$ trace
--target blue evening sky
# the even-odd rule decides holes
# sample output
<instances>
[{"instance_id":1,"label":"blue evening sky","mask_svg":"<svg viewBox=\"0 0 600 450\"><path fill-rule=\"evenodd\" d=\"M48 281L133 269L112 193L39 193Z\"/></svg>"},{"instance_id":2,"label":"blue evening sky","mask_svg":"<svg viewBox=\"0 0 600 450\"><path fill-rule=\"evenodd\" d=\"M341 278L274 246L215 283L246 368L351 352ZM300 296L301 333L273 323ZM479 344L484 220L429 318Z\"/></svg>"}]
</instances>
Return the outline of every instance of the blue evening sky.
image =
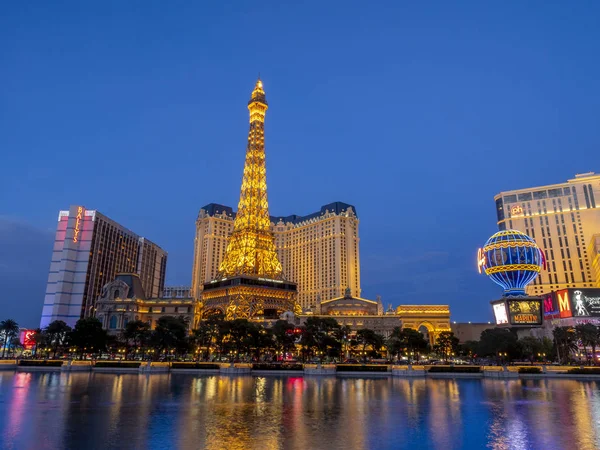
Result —
<instances>
[{"instance_id":1,"label":"blue evening sky","mask_svg":"<svg viewBox=\"0 0 600 450\"><path fill-rule=\"evenodd\" d=\"M493 196L500 191L566 181L577 173L600 170L598 113L600 109L600 4L596 2L376 2L353 1L170 2L148 1L66 2L31 1L4 3L0 16L0 319L12 317L25 326L37 326L43 300L58 211L76 203L98 210L169 251L168 284L190 284L195 220L200 207L212 201L236 207L241 179L248 124L246 104L259 71L269 100L266 130L269 201L272 215L307 214L334 200L355 204L360 218L362 295L370 299L381 293L384 304L450 303L454 321L491 321L490 301L500 296L500 288L476 272L475 251L497 230Z\"/></svg>"}]
</instances>

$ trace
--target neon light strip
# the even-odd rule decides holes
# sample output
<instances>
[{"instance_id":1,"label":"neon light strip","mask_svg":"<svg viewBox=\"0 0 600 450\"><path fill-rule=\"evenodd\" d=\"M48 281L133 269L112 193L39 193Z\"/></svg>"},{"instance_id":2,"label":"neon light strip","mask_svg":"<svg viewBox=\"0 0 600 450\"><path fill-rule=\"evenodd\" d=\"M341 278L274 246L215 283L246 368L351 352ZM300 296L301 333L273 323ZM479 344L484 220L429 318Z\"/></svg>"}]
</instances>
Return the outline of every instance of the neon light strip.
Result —
<instances>
[{"instance_id":1,"label":"neon light strip","mask_svg":"<svg viewBox=\"0 0 600 450\"><path fill-rule=\"evenodd\" d=\"M526 241L509 241L505 242L487 245L483 248L483 252L499 248L504 248L527 247L535 247L538 245L534 242Z\"/></svg>"},{"instance_id":2,"label":"neon light strip","mask_svg":"<svg viewBox=\"0 0 600 450\"><path fill-rule=\"evenodd\" d=\"M508 265L491 267L484 270L487 275L498 273L513 271L527 270L536 272L540 273L540 266L533 264L510 264Z\"/></svg>"},{"instance_id":3,"label":"neon light strip","mask_svg":"<svg viewBox=\"0 0 600 450\"><path fill-rule=\"evenodd\" d=\"M73 242L76 243L79 241L79 235L81 230L83 217L84 212L83 207L79 206L78 208L75 225L74 230Z\"/></svg>"}]
</instances>

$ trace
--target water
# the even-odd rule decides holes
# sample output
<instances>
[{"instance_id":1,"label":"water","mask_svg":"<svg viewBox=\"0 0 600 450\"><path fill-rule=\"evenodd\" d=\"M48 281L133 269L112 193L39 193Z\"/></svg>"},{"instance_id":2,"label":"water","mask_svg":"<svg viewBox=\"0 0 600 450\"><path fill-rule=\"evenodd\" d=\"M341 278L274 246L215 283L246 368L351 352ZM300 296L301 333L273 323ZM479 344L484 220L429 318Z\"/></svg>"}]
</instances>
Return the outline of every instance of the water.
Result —
<instances>
[{"instance_id":1,"label":"water","mask_svg":"<svg viewBox=\"0 0 600 450\"><path fill-rule=\"evenodd\" d=\"M598 383L563 380L461 380L289 377L240 377L157 374L153 375L82 373L24 373L0 372L0 449L167 449L171 448L246 449L438 449L481 448L504 449L600 449L600 396Z\"/></svg>"}]
</instances>

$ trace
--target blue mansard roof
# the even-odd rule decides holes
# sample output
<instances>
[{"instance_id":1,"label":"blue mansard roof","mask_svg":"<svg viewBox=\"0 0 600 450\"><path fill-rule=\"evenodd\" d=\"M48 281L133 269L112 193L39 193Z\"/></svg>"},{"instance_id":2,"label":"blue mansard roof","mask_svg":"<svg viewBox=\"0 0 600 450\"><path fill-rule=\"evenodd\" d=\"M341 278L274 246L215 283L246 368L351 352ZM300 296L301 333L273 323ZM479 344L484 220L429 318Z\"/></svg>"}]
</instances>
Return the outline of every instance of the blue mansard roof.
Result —
<instances>
[{"instance_id":1,"label":"blue mansard roof","mask_svg":"<svg viewBox=\"0 0 600 450\"><path fill-rule=\"evenodd\" d=\"M356 208L352 205L340 201L327 204L321 207L319 211L304 216L294 215L296 214L285 216L270 216L271 223L278 223L280 220L285 223L291 223L296 224L323 215L328 212L332 212L339 214L351 207L358 218ZM236 214L231 207L214 203L210 203L200 208L206 211L208 215L212 216L223 213L234 218Z\"/></svg>"}]
</instances>

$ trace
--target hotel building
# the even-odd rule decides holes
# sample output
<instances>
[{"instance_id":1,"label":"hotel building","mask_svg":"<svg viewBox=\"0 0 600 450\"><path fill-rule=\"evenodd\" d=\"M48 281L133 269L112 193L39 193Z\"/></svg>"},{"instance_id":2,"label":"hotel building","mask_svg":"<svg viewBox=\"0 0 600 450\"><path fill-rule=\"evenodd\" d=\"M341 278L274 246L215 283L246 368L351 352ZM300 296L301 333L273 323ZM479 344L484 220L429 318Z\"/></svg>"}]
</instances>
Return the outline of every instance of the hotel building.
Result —
<instances>
[{"instance_id":1,"label":"hotel building","mask_svg":"<svg viewBox=\"0 0 600 450\"><path fill-rule=\"evenodd\" d=\"M96 300L100 295L105 284L115 279L116 273L133 273L137 274L145 291L151 296L158 297L163 290L166 271L167 253L155 244L144 238L139 236L95 210L88 210L82 206L71 206L69 211L59 211L58 222L40 325L42 329L54 320L62 320L72 327L81 318L94 315Z\"/></svg>"},{"instance_id":2,"label":"hotel building","mask_svg":"<svg viewBox=\"0 0 600 450\"><path fill-rule=\"evenodd\" d=\"M592 264L598 245L597 239L593 239L594 235L600 232L600 176L592 173L578 175L564 183L503 192L495 196L498 224L499 230L512 229L519 230L534 238L544 253L547 267L527 288L528 295L540 295L547 292L576 287L581 288L594 287L598 285L598 271L593 269Z\"/></svg>"},{"instance_id":3,"label":"hotel building","mask_svg":"<svg viewBox=\"0 0 600 450\"><path fill-rule=\"evenodd\" d=\"M354 207L341 201L322 206L317 212L304 216L271 216L270 221L278 257L286 279L297 284L298 292L298 301L304 310L315 305L320 300L327 300L343 296L347 288L357 297L361 295L358 225L359 221ZM204 284L216 278L227 246L227 239L233 230L235 215L231 207L211 203L201 208L196 223L196 231L192 283L193 295L199 299Z\"/></svg>"},{"instance_id":4,"label":"hotel building","mask_svg":"<svg viewBox=\"0 0 600 450\"><path fill-rule=\"evenodd\" d=\"M294 318L294 324L303 325L309 317L334 318L340 325L349 327L354 332L363 329L371 329L384 337L388 338L396 327L411 328L422 333L431 345L435 344L437 338L441 332L450 331L450 310L448 305L402 305L394 309L390 304L385 312L379 295L375 301L353 296L347 288L344 295L333 299L317 302L316 306L305 311L305 314Z\"/></svg>"},{"instance_id":5,"label":"hotel building","mask_svg":"<svg viewBox=\"0 0 600 450\"><path fill-rule=\"evenodd\" d=\"M189 287L181 286L166 287L160 296L149 298L146 294L139 276L135 274L117 274L116 278L105 285L96 303L96 317L108 332L115 335L123 332L129 322L138 320L148 323L151 329L155 329L157 320L165 316L183 317L188 325L188 331L198 327L199 315L199 302L191 297Z\"/></svg>"},{"instance_id":6,"label":"hotel building","mask_svg":"<svg viewBox=\"0 0 600 450\"><path fill-rule=\"evenodd\" d=\"M589 244L588 249L588 253L590 258L592 270L592 277L596 280L595 287L600 287L600 233L593 235Z\"/></svg>"}]
</instances>

